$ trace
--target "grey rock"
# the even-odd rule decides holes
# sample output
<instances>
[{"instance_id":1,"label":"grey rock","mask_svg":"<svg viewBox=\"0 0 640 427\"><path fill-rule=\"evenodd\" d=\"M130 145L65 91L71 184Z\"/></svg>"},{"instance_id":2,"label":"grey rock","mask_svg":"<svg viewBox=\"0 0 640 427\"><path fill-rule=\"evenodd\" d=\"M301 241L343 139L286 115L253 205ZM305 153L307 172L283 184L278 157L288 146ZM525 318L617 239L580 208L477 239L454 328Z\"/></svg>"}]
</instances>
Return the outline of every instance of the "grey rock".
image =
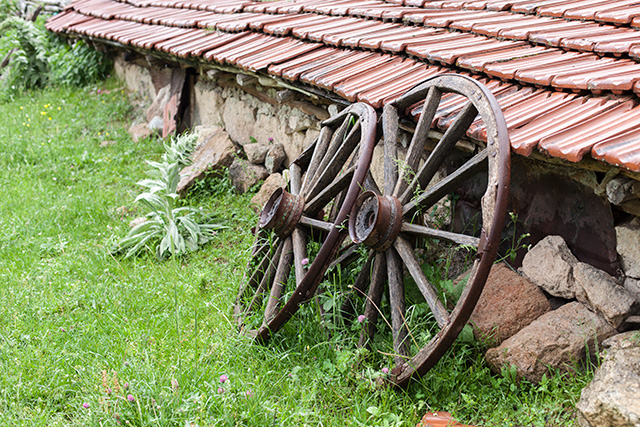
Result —
<instances>
[{"instance_id":1,"label":"grey rock","mask_svg":"<svg viewBox=\"0 0 640 427\"><path fill-rule=\"evenodd\" d=\"M236 158L229 168L229 174L234 187L238 193L242 194L262 180L266 178L269 174L264 166L256 165L250 163L245 160L238 158Z\"/></svg>"},{"instance_id":2,"label":"grey rock","mask_svg":"<svg viewBox=\"0 0 640 427\"><path fill-rule=\"evenodd\" d=\"M267 151L264 161L264 164L268 172L272 174L276 172L280 169L283 164L286 157L286 153L283 145L279 143L270 146L268 153Z\"/></svg>"},{"instance_id":3,"label":"grey rock","mask_svg":"<svg viewBox=\"0 0 640 427\"><path fill-rule=\"evenodd\" d=\"M198 81L194 86L193 96L194 100L194 106L193 117L194 123L207 126L221 126L223 122L224 100L222 96L222 88L218 87L212 82L204 79Z\"/></svg>"},{"instance_id":4,"label":"grey rock","mask_svg":"<svg viewBox=\"0 0 640 427\"><path fill-rule=\"evenodd\" d=\"M161 134L163 131L164 125L164 121L162 117L158 116L154 116L148 124L148 128L153 132Z\"/></svg>"},{"instance_id":5,"label":"grey rock","mask_svg":"<svg viewBox=\"0 0 640 427\"><path fill-rule=\"evenodd\" d=\"M617 328L621 326L628 316L636 313L638 308L638 304L634 297L610 275L603 271L584 263L578 263L574 268L574 276L576 287L576 296L577 300L603 316L613 327Z\"/></svg>"},{"instance_id":6,"label":"grey rock","mask_svg":"<svg viewBox=\"0 0 640 427\"><path fill-rule=\"evenodd\" d=\"M146 112L146 119L150 122L155 116L161 117L164 115L164 111L165 107L169 100L170 94L170 83L160 89L157 94L153 102Z\"/></svg>"},{"instance_id":7,"label":"grey rock","mask_svg":"<svg viewBox=\"0 0 640 427\"><path fill-rule=\"evenodd\" d=\"M627 277L640 278L640 225L634 222L629 222L615 227L617 242L617 251L620 256L623 269Z\"/></svg>"},{"instance_id":8,"label":"grey rock","mask_svg":"<svg viewBox=\"0 0 640 427\"><path fill-rule=\"evenodd\" d=\"M252 136L256 136L256 131L259 129L256 125L256 119L257 109L249 104L249 102L235 98L227 98L224 107L222 116L224 123L224 127L232 140L241 145L249 143Z\"/></svg>"},{"instance_id":9,"label":"grey rock","mask_svg":"<svg viewBox=\"0 0 640 427\"><path fill-rule=\"evenodd\" d=\"M551 309L550 304L540 289L526 278L518 274L506 265L501 263L493 266L479 300L471 316L471 320L476 337L492 346L496 346L513 335Z\"/></svg>"},{"instance_id":10,"label":"grey rock","mask_svg":"<svg viewBox=\"0 0 640 427\"><path fill-rule=\"evenodd\" d=\"M637 301L640 302L640 279L630 278L632 277L626 277L624 283L624 287L630 294L634 296Z\"/></svg>"},{"instance_id":11,"label":"grey rock","mask_svg":"<svg viewBox=\"0 0 640 427\"><path fill-rule=\"evenodd\" d=\"M142 139L146 138L152 135L153 133L145 123L141 123L139 124L135 124L130 127L128 131L131 136L133 141L137 142Z\"/></svg>"},{"instance_id":12,"label":"grey rock","mask_svg":"<svg viewBox=\"0 0 640 427\"><path fill-rule=\"evenodd\" d=\"M254 143L244 144L243 148L249 162L255 164L263 164L270 148L269 144L257 142L259 143Z\"/></svg>"},{"instance_id":13,"label":"grey rock","mask_svg":"<svg viewBox=\"0 0 640 427\"><path fill-rule=\"evenodd\" d=\"M213 171L217 171L230 166L236 157L235 148L227 133L221 128L203 128L199 134L199 140L207 138L197 146L192 157L192 164L184 168L181 172L181 178L178 184L177 189L178 193L182 194L197 180L202 178L206 172Z\"/></svg>"},{"instance_id":14,"label":"grey rock","mask_svg":"<svg viewBox=\"0 0 640 427\"><path fill-rule=\"evenodd\" d=\"M156 97L156 91L151 74L148 68L144 67L133 62L126 62L121 54L114 59L114 71L119 78L124 81L127 87L130 91L137 92L139 96L150 101Z\"/></svg>"},{"instance_id":15,"label":"grey rock","mask_svg":"<svg viewBox=\"0 0 640 427\"><path fill-rule=\"evenodd\" d=\"M278 173L273 174L269 175L262 185L259 191L252 197L251 202L251 207L256 213L260 212L267 201L276 189L285 187L287 183L282 174Z\"/></svg>"},{"instance_id":16,"label":"grey rock","mask_svg":"<svg viewBox=\"0 0 640 427\"><path fill-rule=\"evenodd\" d=\"M544 374L548 373L549 367L555 368L561 371L570 372L574 370L577 362L585 360L588 355L595 355L596 345L616 333L615 329L600 316L590 310L579 302L572 302L541 316L516 334L503 342L499 347L490 349L486 353L487 362L495 372L500 372L503 367L515 366L519 378L523 377L534 383L539 382Z\"/></svg>"},{"instance_id":17,"label":"grey rock","mask_svg":"<svg viewBox=\"0 0 640 427\"><path fill-rule=\"evenodd\" d=\"M548 236L535 245L525 256L523 260L522 269L523 274L528 277L531 281L553 296L570 299L575 297L575 289L573 273L573 268L579 262L571 252L563 238L559 236Z\"/></svg>"},{"instance_id":18,"label":"grey rock","mask_svg":"<svg viewBox=\"0 0 640 427\"><path fill-rule=\"evenodd\" d=\"M640 345L640 331L630 331L618 334L617 334L607 339L602 342L602 346L605 350L610 349L631 348Z\"/></svg>"},{"instance_id":19,"label":"grey rock","mask_svg":"<svg viewBox=\"0 0 640 427\"><path fill-rule=\"evenodd\" d=\"M610 345L604 356L603 362L596 372L591 383L583 389L580 400L576 406L578 413L578 421L581 427L640 427L640 332L634 331L625 334L621 334L607 340Z\"/></svg>"},{"instance_id":20,"label":"grey rock","mask_svg":"<svg viewBox=\"0 0 640 427\"><path fill-rule=\"evenodd\" d=\"M301 132L313 127L317 121L308 115L298 109L292 108L288 118L287 127L287 133Z\"/></svg>"}]
</instances>

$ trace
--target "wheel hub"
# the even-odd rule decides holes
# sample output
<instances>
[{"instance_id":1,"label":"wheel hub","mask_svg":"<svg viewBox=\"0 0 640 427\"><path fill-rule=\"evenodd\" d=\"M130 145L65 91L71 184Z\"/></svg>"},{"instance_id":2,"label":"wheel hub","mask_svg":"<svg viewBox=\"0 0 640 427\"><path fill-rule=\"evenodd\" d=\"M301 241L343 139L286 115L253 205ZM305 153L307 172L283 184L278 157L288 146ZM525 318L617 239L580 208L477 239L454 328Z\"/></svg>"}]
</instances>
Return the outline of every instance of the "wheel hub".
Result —
<instances>
[{"instance_id":1,"label":"wheel hub","mask_svg":"<svg viewBox=\"0 0 640 427\"><path fill-rule=\"evenodd\" d=\"M391 246L401 230L402 222L402 207L399 200L394 197L388 196L379 196L371 191L367 191L359 197L351 212L349 223L349 230L350 236L354 243L362 243L371 248L377 251L384 251Z\"/></svg>"},{"instance_id":2,"label":"wheel hub","mask_svg":"<svg viewBox=\"0 0 640 427\"><path fill-rule=\"evenodd\" d=\"M259 222L259 226L264 229L271 229L280 237L285 237L292 233L301 218L304 207L304 198L299 196L294 195L281 188L274 191L266 203L260 214Z\"/></svg>"}]
</instances>

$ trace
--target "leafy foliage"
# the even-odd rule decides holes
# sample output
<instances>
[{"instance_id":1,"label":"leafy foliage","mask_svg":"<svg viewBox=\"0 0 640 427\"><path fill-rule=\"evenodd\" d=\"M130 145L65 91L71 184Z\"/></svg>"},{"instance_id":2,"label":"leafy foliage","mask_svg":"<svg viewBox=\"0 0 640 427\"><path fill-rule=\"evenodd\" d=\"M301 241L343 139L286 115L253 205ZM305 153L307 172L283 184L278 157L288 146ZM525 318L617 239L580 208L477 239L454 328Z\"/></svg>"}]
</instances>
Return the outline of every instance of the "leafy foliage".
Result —
<instances>
[{"instance_id":1,"label":"leafy foliage","mask_svg":"<svg viewBox=\"0 0 640 427\"><path fill-rule=\"evenodd\" d=\"M58 84L73 86L85 85L102 79L108 74L112 67L112 61L105 54L90 47L81 39L70 44L65 40L57 36L51 36L49 63L51 80Z\"/></svg>"},{"instance_id":2,"label":"leafy foliage","mask_svg":"<svg viewBox=\"0 0 640 427\"><path fill-rule=\"evenodd\" d=\"M212 238L214 230L225 228L219 224L209 223L199 223L196 217L201 211L188 206L176 207L176 200L178 199L177 188L180 178L180 171L191 162L190 156L195 147L196 136L191 134L174 137L169 145L165 144L165 151L160 162L146 161L153 168L146 173L151 177L137 183L149 190L137 196L136 201L149 210L146 221L132 228L128 235L120 241L114 252L126 251L125 258L135 255L151 247L155 247L156 256L161 259L169 255L173 256L196 250Z\"/></svg>"},{"instance_id":3,"label":"leafy foliage","mask_svg":"<svg viewBox=\"0 0 640 427\"><path fill-rule=\"evenodd\" d=\"M112 64L109 58L103 53L90 48L83 40L77 40L70 44L64 39L47 31L44 27L44 18L40 18L34 22L22 18L11 13L9 8L6 14L0 12L0 16L7 16L0 24L0 30L3 36L0 40L0 55L4 57L10 52L10 60L6 68L2 72L2 91L5 97L26 90L43 87L50 84L77 86L87 84L104 78L111 68Z\"/></svg>"},{"instance_id":4,"label":"leafy foliage","mask_svg":"<svg viewBox=\"0 0 640 427\"><path fill-rule=\"evenodd\" d=\"M44 30L41 25L15 16L11 16L2 22L0 28L11 41L11 49L15 49L11 56L11 60L7 68L7 72L4 76L4 87L12 90L45 86L49 78L48 45L48 39Z\"/></svg>"}]
</instances>

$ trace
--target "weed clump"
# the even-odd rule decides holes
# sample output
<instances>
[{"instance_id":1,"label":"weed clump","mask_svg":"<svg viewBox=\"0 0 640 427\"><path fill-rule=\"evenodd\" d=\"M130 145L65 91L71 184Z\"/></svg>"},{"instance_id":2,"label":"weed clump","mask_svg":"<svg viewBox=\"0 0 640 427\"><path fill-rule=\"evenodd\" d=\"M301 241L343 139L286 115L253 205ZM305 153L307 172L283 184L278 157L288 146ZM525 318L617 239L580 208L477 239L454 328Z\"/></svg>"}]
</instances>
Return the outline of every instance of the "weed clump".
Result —
<instances>
[{"instance_id":1,"label":"weed clump","mask_svg":"<svg viewBox=\"0 0 640 427\"><path fill-rule=\"evenodd\" d=\"M17 94L33 89L45 87L49 85L80 86L102 80L112 70L112 62L107 55L90 47L82 40L68 41L57 35L47 31L44 26L45 18L39 17L33 21L21 17L15 9L0 10L0 29L4 37L0 38L0 57L4 58L5 66L0 72L0 98L8 99Z\"/></svg>"},{"instance_id":2,"label":"weed clump","mask_svg":"<svg viewBox=\"0 0 640 427\"><path fill-rule=\"evenodd\" d=\"M185 134L171 139L170 144L164 144L165 151L160 162L146 161L153 168L146 172L150 178L137 182L148 190L144 191L135 200L148 210L145 221L132 228L126 237L120 240L116 247L112 249L112 253L124 253L126 258L148 250L154 251L160 260L168 256L177 256L196 250L210 240L218 229L225 228L224 226L210 221L200 210L189 206L177 206L178 193L177 188L180 178L180 171L191 163L191 155L195 147L196 136L192 134Z\"/></svg>"}]
</instances>

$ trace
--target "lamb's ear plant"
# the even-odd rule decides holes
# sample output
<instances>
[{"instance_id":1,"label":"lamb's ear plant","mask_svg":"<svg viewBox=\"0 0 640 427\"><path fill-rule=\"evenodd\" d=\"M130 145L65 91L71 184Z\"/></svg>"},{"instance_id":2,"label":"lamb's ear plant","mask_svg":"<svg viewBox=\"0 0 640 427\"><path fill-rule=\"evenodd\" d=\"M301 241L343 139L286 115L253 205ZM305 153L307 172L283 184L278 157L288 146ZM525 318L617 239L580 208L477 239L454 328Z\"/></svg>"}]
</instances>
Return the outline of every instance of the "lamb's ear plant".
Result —
<instances>
[{"instance_id":1,"label":"lamb's ear plant","mask_svg":"<svg viewBox=\"0 0 640 427\"><path fill-rule=\"evenodd\" d=\"M158 258L163 259L168 256L178 256L196 250L212 238L215 230L227 227L207 221L203 223L199 222L197 217L202 215L201 210L187 206L177 206L177 186L180 179L180 171L191 163L191 155L195 147L196 136L192 134L185 134L171 139L170 144L164 144L165 151L160 162L146 161L153 168L147 171L148 178L137 183L148 190L137 196L136 201L148 210L146 221L132 228L126 237L122 238L111 253L124 253L126 258L154 248Z\"/></svg>"}]
</instances>

